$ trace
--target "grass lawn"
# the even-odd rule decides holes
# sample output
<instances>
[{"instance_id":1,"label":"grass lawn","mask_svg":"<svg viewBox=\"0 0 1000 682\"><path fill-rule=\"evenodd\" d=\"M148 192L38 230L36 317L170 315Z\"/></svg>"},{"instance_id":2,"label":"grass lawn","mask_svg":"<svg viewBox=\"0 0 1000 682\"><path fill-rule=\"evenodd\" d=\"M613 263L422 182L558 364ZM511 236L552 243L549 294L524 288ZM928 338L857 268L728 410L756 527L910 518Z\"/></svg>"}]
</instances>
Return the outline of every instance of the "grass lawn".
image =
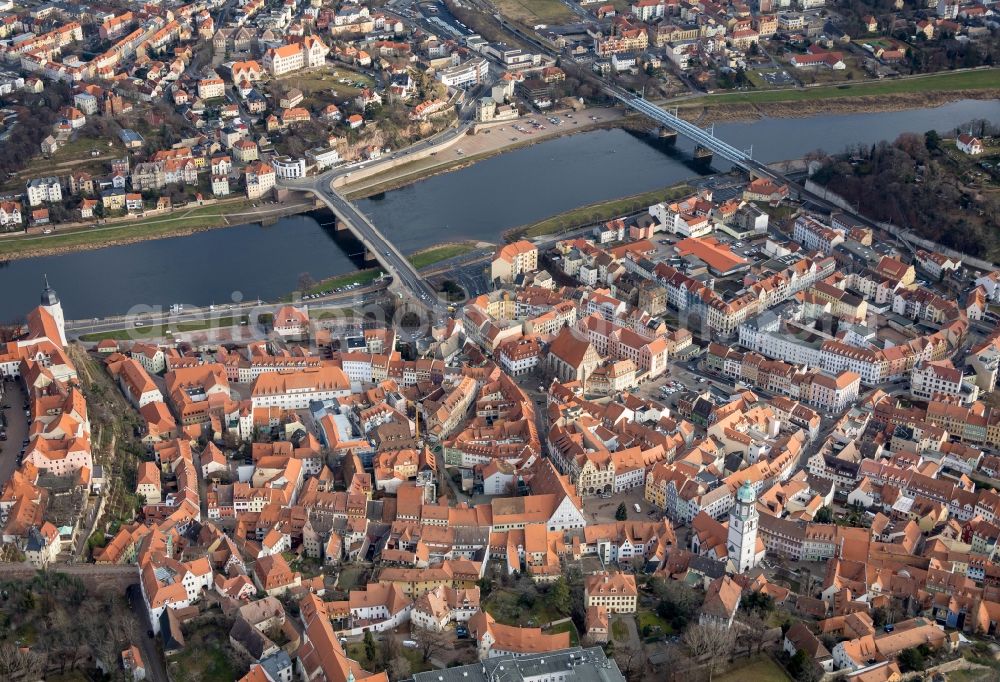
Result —
<instances>
[{"instance_id":1,"label":"grass lawn","mask_svg":"<svg viewBox=\"0 0 1000 682\"><path fill-rule=\"evenodd\" d=\"M53 166L64 163L92 159L91 152L96 151L101 155L113 154L122 151L119 143L115 142L109 147L106 139L100 139L78 136L77 138L69 141L48 158L39 157L32 160L23 172L49 169Z\"/></svg>"},{"instance_id":2,"label":"grass lawn","mask_svg":"<svg viewBox=\"0 0 1000 682\"><path fill-rule=\"evenodd\" d=\"M691 187L684 182L676 185L623 198L590 204L543 220L538 222L513 229L508 233L510 240L555 234L604 221L636 211L658 202L677 199L693 191Z\"/></svg>"},{"instance_id":3,"label":"grass lawn","mask_svg":"<svg viewBox=\"0 0 1000 682\"><path fill-rule=\"evenodd\" d=\"M316 284L304 293L311 294L315 294L357 283L363 286L371 283L382 274L384 274L383 270L379 268L373 268L336 276L322 280Z\"/></svg>"},{"instance_id":4,"label":"grass lawn","mask_svg":"<svg viewBox=\"0 0 1000 682\"><path fill-rule=\"evenodd\" d=\"M954 670L947 673L949 682L984 682L995 679L996 671L986 667L982 668L976 668L970 669Z\"/></svg>"},{"instance_id":5,"label":"grass lawn","mask_svg":"<svg viewBox=\"0 0 1000 682\"><path fill-rule=\"evenodd\" d=\"M580 643L579 635L575 626L571 620L552 627L546 630L546 634L556 634L564 632L569 632L570 636L570 646L578 646Z\"/></svg>"},{"instance_id":6,"label":"grass lawn","mask_svg":"<svg viewBox=\"0 0 1000 682\"><path fill-rule=\"evenodd\" d=\"M1000 89L1000 68L977 71L955 72L942 72L914 78L845 83L824 87L718 94L710 95L685 102L680 107L702 107L720 104L747 103L762 103L819 100L833 98L902 94L937 91L941 92L976 89Z\"/></svg>"},{"instance_id":7,"label":"grass lawn","mask_svg":"<svg viewBox=\"0 0 1000 682\"><path fill-rule=\"evenodd\" d=\"M181 682L189 680L203 682L230 682L240 677L223 650L217 642L205 642L199 645L184 648L169 665L169 673L172 679Z\"/></svg>"},{"instance_id":8,"label":"grass lawn","mask_svg":"<svg viewBox=\"0 0 1000 682\"><path fill-rule=\"evenodd\" d=\"M402 647L400 650L403 657L409 662L411 674L431 670L435 667L429 663L422 660L422 655L419 649L413 649ZM373 663L368 660L365 651L363 642L353 642L346 645L346 652L349 657L358 661L362 668L371 670L375 667ZM377 646L380 646L376 637Z\"/></svg>"},{"instance_id":9,"label":"grass lawn","mask_svg":"<svg viewBox=\"0 0 1000 682\"><path fill-rule=\"evenodd\" d=\"M126 340L140 340L148 338L159 338L165 336L167 331L174 333L196 331L212 328L222 328L231 327L249 319L245 314L239 317L230 316L201 320L180 322L175 324L157 325L138 327L131 327L123 329L87 334L80 337L82 341L89 342L101 341L105 339Z\"/></svg>"},{"instance_id":10,"label":"grass lawn","mask_svg":"<svg viewBox=\"0 0 1000 682\"><path fill-rule=\"evenodd\" d=\"M574 15L570 11L560 0L498 0L497 6L501 14L511 19L528 25L547 24L558 25L572 20Z\"/></svg>"},{"instance_id":11,"label":"grass lawn","mask_svg":"<svg viewBox=\"0 0 1000 682\"><path fill-rule=\"evenodd\" d=\"M224 223L224 215L240 210L245 202L241 200L177 210L170 214L116 224L102 225L91 228L78 228L61 232L57 225L54 235L20 235L0 238L0 257L40 250L70 248L130 239L163 237L191 229L215 226Z\"/></svg>"},{"instance_id":12,"label":"grass lawn","mask_svg":"<svg viewBox=\"0 0 1000 682\"><path fill-rule=\"evenodd\" d=\"M760 657L739 665L731 671L715 677L715 682L742 682L746 680L754 680L754 682L789 682L790 679L774 661L768 657Z\"/></svg>"},{"instance_id":13,"label":"grass lawn","mask_svg":"<svg viewBox=\"0 0 1000 682\"><path fill-rule=\"evenodd\" d=\"M477 248L475 243L467 242L463 243L445 245L424 250L407 257L415 268L419 270L441 261L460 256L475 250Z\"/></svg>"},{"instance_id":14,"label":"grass lawn","mask_svg":"<svg viewBox=\"0 0 1000 682\"><path fill-rule=\"evenodd\" d=\"M611 629L613 639L618 642L625 642L629 639L628 628L623 621L619 619L612 620Z\"/></svg>"},{"instance_id":15,"label":"grass lawn","mask_svg":"<svg viewBox=\"0 0 1000 682\"><path fill-rule=\"evenodd\" d=\"M760 210L766 213L772 218L779 220L783 220L789 218L798 210L797 207L791 206L783 203L775 207L765 202L754 202Z\"/></svg>"},{"instance_id":16,"label":"grass lawn","mask_svg":"<svg viewBox=\"0 0 1000 682\"><path fill-rule=\"evenodd\" d=\"M483 608L494 617L497 622L507 625L515 625L523 627L539 627L544 624L561 618L561 615L549 610L544 602L544 598L539 597L531 608L527 608L519 600L519 595L512 590L500 590L492 591Z\"/></svg>"},{"instance_id":17,"label":"grass lawn","mask_svg":"<svg viewBox=\"0 0 1000 682\"><path fill-rule=\"evenodd\" d=\"M281 83L289 88L295 88L300 89L306 99L314 99L314 94L335 90L339 98L346 99L352 98L358 94L363 87L371 87L372 79L365 74L351 70L342 65L338 65L335 69L324 68L312 70L281 79ZM337 82L341 79L347 79L348 83ZM353 83L362 83L362 87L357 87ZM323 104L318 101L312 103Z\"/></svg>"},{"instance_id":18,"label":"grass lawn","mask_svg":"<svg viewBox=\"0 0 1000 682\"><path fill-rule=\"evenodd\" d=\"M653 628L653 632L649 636L664 636L673 634L673 629L668 621L665 620L655 613L648 611L639 611L637 614L637 624L641 636L646 626ZM655 629L659 626L659 630Z\"/></svg>"},{"instance_id":19,"label":"grass lawn","mask_svg":"<svg viewBox=\"0 0 1000 682\"><path fill-rule=\"evenodd\" d=\"M422 655L419 649L412 649L403 647L401 650L403 657L407 659L410 665L410 674L431 670L435 668L430 662L422 660Z\"/></svg>"},{"instance_id":20,"label":"grass lawn","mask_svg":"<svg viewBox=\"0 0 1000 682\"><path fill-rule=\"evenodd\" d=\"M364 574L364 569L360 567L349 567L342 570L338 576L337 587L339 590L348 591L357 586L360 578Z\"/></svg>"}]
</instances>

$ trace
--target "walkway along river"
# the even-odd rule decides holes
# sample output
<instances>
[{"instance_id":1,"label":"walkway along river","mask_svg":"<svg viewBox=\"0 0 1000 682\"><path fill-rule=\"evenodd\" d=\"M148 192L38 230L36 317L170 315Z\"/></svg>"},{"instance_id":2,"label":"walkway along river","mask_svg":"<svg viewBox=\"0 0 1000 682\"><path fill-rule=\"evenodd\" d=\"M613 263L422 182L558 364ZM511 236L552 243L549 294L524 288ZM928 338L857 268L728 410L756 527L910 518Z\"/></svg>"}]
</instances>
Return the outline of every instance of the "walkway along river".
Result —
<instances>
[{"instance_id":1,"label":"walkway along river","mask_svg":"<svg viewBox=\"0 0 1000 682\"><path fill-rule=\"evenodd\" d=\"M246 225L114 247L0 263L0 321L18 320L36 303L42 275L48 273L62 300L68 318L77 319L124 314L136 305L215 304L232 302L235 293L243 299L273 300L295 289L300 273L308 272L316 279L351 271L361 264L357 241L308 216L293 216L270 226ZM560 138L481 161L474 165L358 202L359 206L405 254L444 241L467 239L497 241L503 231L587 204L663 187L695 176L688 160L692 145L682 138L675 152L665 154L622 130L602 130ZM754 159L767 162L799 157L813 150L839 151L852 144L870 144L909 131L921 133L933 127L944 132L961 123L978 117L1000 122L1000 102L968 100L932 109L774 120L716 125L716 134L742 149L753 145Z\"/></svg>"}]
</instances>

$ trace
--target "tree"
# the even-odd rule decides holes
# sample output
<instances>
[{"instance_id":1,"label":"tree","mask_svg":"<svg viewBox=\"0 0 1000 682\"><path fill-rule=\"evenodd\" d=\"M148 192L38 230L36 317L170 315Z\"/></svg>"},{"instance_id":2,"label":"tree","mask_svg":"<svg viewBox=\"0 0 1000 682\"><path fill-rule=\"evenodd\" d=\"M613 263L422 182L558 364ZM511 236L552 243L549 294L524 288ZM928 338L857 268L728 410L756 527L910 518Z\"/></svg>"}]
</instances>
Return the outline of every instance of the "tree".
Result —
<instances>
[{"instance_id":1,"label":"tree","mask_svg":"<svg viewBox=\"0 0 1000 682\"><path fill-rule=\"evenodd\" d=\"M833 522L833 514L831 508L828 506L822 506L816 513L814 520L817 523L828 524Z\"/></svg>"},{"instance_id":2,"label":"tree","mask_svg":"<svg viewBox=\"0 0 1000 682\"><path fill-rule=\"evenodd\" d=\"M631 645L624 646L615 648L613 656L623 675L630 682L634 682L642 678L646 662L646 657L644 651Z\"/></svg>"},{"instance_id":3,"label":"tree","mask_svg":"<svg viewBox=\"0 0 1000 682\"><path fill-rule=\"evenodd\" d=\"M748 658L756 650L757 654L763 645L767 627L763 620L754 613L739 617L737 624L739 631L736 637L737 644L746 649Z\"/></svg>"},{"instance_id":4,"label":"tree","mask_svg":"<svg viewBox=\"0 0 1000 682\"><path fill-rule=\"evenodd\" d=\"M773 598L765 593L759 591L746 594L741 600L741 608L750 613L756 615L765 616L774 610L774 602Z\"/></svg>"},{"instance_id":5,"label":"tree","mask_svg":"<svg viewBox=\"0 0 1000 682\"><path fill-rule=\"evenodd\" d=\"M653 584L653 591L660 600L656 609L659 616L670 621L674 631L682 631L694 616L700 607L703 600L702 595L689 586L679 581L656 579Z\"/></svg>"},{"instance_id":6,"label":"tree","mask_svg":"<svg viewBox=\"0 0 1000 682\"><path fill-rule=\"evenodd\" d=\"M798 649L795 654L790 660L788 665L788 669L797 682L816 682L823 677L823 671L807 653L803 649Z\"/></svg>"},{"instance_id":7,"label":"tree","mask_svg":"<svg viewBox=\"0 0 1000 682\"><path fill-rule=\"evenodd\" d=\"M628 519L628 511L625 503L623 501L618 507L616 511L615 516L616 520L620 521L624 521Z\"/></svg>"},{"instance_id":8,"label":"tree","mask_svg":"<svg viewBox=\"0 0 1000 682\"><path fill-rule=\"evenodd\" d=\"M374 667L385 671L391 680L402 680L409 676L410 672L410 664L403 654L399 641L394 637L386 637L381 640L380 655L380 659Z\"/></svg>"},{"instance_id":9,"label":"tree","mask_svg":"<svg viewBox=\"0 0 1000 682\"><path fill-rule=\"evenodd\" d=\"M363 641L366 658L369 662L374 662L376 659L377 648L374 638L370 630L365 632Z\"/></svg>"},{"instance_id":10,"label":"tree","mask_svg":"<svg viewBox=\"0 0 1000 682\"><path fill-rule=\"evenodd\" d=\"M412 639L416 642L424 662L429 661L433 656L451 648L449 639L444 632L440 632L424 628L414 628L411 635Z\"/></svg>"},{"instance_id":11,"label":"tree","mask_svg":"<svg viewBox=\"0 0 1000 682\"><path fill-rule=\"evenodd\" d=\"M735 634L732 629L721 625L707 623L703 624L699 623L687 629L682 640L694 658L704 661L709 673L709 681L718 669L731 655L735 642Z\"/></svg>"},{"instance_id":12,"label":"tree","mask_svg":"<svg viewBox=\"0 0 1000 682\"><path fill-rule=\"evenodd\" d=\"M559 614L564 616L569 614L572 606L571 595L569 586L564 576L560 576L554 583L552 583L546 596L546 600L550 608Z\"/></svg>"},{"instance_id":13,"label":"tree","mask_svg":"<svg viewBox=\"0 0 1000 682\"><path fill-rule=\"evenodd\" d=\"M926 666L924 655L916 648L908 648L900 652L897 657L897 661L900 667L903 672L911 672L922 671Z\"/></svg>"},{"instance_id":14,"label":"tree","mask_svg":"<svg viewBox=\"0 0 1000 682\"><path fill-rule=\"evenodd\" d=\"M316 283L310 272L303 272L298 275L298 289L303 292L306 292L312 288Z\"/></svg>"},{"instance_id":15,"label":"tree","mask_svg":"<svg viewBox=\"0 0 1000 682\"><path fill-rule=\"evenodd\" d=\"M925 141L925 145L928 151L938 151L940 148L940 143L941 139L940 136L936 130L929 130L924 135Z\"/></svg>"}]
</instances>

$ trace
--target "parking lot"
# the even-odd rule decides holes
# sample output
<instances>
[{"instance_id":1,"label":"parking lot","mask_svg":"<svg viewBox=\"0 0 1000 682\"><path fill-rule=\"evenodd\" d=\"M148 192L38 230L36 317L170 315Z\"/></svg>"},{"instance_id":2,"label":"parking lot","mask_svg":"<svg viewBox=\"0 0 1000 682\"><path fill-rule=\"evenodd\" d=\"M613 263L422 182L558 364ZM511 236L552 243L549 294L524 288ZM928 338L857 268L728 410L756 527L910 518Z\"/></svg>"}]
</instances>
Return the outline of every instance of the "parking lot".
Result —
<instances>
[{"instance_id":1,"label":"parking lot","mask_svg":"<svg viewBox=\"0 0 1000 682\"><path fill-rule=\"evenodd\" d=\"M794 81L788 72L784 70L777 71L757 71L758 75L770 85L775 86L785 86L792 85Z\"/></svg>"},{"instance_id":2,"label":"parking lot","mask_svg":"<svg viewBox=\"0 0 1000 682\"><path fill-rule=\"evenodd\" d=\"M620 504L625 503L629 520L658 520L662 513L643 499L644 485L629 490L614 494L606 498L594 496L583 497L584 508L588 523L606 523L615 521L616 512ZM639 506L640 512L635 512L635 505Z\"/></svg>"},{"instance_id":3,"label":"parking lot","mask_svg":"<svg viewBox=\"0 0 1000 682\"><path fill-rule=\"evenodd\" d=\"M20 382L13 380L3 381L3 395L2 404L7 407L2 410L5 424L4 430L8 440L0 441L0 487L6 484L18 464L17 460L28 432L28 421L24 413L23 405L26 397Z\"/></svg>"}]
</instances>

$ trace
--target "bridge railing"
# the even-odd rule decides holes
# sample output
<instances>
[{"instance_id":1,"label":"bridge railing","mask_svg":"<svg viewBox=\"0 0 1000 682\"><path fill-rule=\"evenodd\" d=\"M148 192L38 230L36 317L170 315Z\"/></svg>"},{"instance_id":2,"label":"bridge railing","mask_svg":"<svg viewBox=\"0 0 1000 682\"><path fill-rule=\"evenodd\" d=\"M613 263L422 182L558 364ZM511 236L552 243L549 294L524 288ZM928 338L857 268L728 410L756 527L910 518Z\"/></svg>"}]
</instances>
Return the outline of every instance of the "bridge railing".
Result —
<instances>
[{"instance_id":1,"label":"bridge railing","mask_svg":"<svg viewBox=\"0 0 1000 682\"><path fill-rule=\"evenodd\" d=\"M695 125L664 110L641 97L636 96L614 87L609 87L608 92L627 106L657 121L674 129L730 161L741 165L750 159L749 154L718 138Z\"/></svg>"}]
</instances>

